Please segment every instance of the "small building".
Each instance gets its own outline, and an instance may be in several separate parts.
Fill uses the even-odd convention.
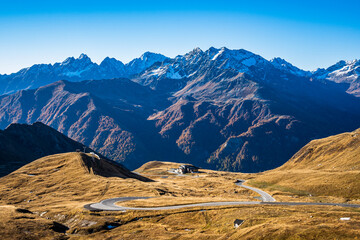
[[[197,173],[199,169],[199,168],[192,165],[182,165],[177,169],[174,171],[181,174],[192,173]]]
[[[234,228],[238,228],[240,226],[244,223],[244,220],[236,219],[234,222]]]

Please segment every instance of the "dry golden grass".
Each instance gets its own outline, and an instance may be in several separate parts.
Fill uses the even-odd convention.
[[[164,211],[129,211],[125,213],[101,213],[100,217],[104,217],[116,219],[120,226],[110,231],[101,231],[86,235],[71,236],[72,239],[157,239],[271,239],[357,239],[360,235],[360,216],[357,210],[335,207],[306,207],[300,206],[294,207],[284,206],[240,206],[238,207],[215,207],[203,209],[196,208],[180,210]],[[234,219],[241,219],[246,221],[237,229],[234,228],[233,223]],[[350,217],[351,221],[340,221],[340,217]]]
[[[200,173],[187,174],[184,176],[179,176],[166,171],[172,168],[177,168],[182,164],[178,163],[164,162],[153,161],[145,164],[135,171],[145,176],[150,177],[157,182],[153,184],[161,195],[176,197],[176,202],[179,197],[194,198],[192,199],[201,198],[206,198],[207,200],[218,201],[229,200],[227,201],[242,200],[254,200],[254,196],[258,196],[257,194],[244,188],[237,187],[234,183],[239,178],[248,176],[248,174],[242,174],[201,169]],[[142,201],[152,201],[151,199]],[[194,203],[199,201],[197,199]]]
[[[30,239],[60,239],[64,235],[53,230],[50,228],[54,227],[53,221],[42,218],[35,214],[29,213],[25,213],[17,212],[15,206],[4,205],[0,207],[0,233],[1,231],[0,239]]]
[[[312,141],[304,147],[282,166],[276,169],[262,173],[254,174],[253,179],[247,183],[266,190],[272,193],[279,200],[298,200],[298,198],[305,201],[328,201],[356,203],[360,203],[360,129],[353,132],[341,134],[322,139]],[[297,198],[290,199],[289,196],[293,196]]]
[[[302,169],[334,171],[341,172],[356,171],[360,171],[360,129],[358,129],[353,132],[345,133],[324,138],[312,141],[295,154],[288,162],[276,170],[292,170],[296,169],[298,170]]]
[[[186,176],[177,176],[166,172],[170,168],[177,168],[179,164],[171,163],[151,162],[135,170],[155,180],[155,182],[143,182],[132,178],[103,177],[96,174],[83,165],[85,156],[76,152],[45,157],[25,166],[0,180],[0,218],[1,236],[16,236],[16,239],[27,239],[23,229],[31,229],[33,239],[59,238],[64,239],[356,239],[360,234],[360,210],[351,208],[303,206],[271,206],[264,205],[193,208],[165,211],[90,212],[84,209],[82,205],[108,198],[126,196],[149,196],[154,198],[125,202],[119,204],[130,206],[161,206],[216,201],[253,201],[256,194],[233,184],[238,179],[251,179],[249,183],[266,189],[275,194],[276,200],[299,201],[348,201],[341,194],[357,193],[357,183],[348,184],[358,176],[356,171],[346,172],[348,177],[344,179],[341,171],[299,169],[280,169],[258,174],[246,174],[204,170],[198,174],[190,174]],[[59,222],[69,227],[67,235],[50,230],[53,221]],[[18,218],[18,213],[14,209],[19,207],[28,209],[35,213],[30,218]],[[233,222],[236,218],[246,220],[240,228],[234,229]],[[342,189],[333,183],[341,183],[348,186],[350,190]],[[340,221],[339,217],[351,217],[350,221]],[[313,197],[307,196],[316,190],[320,194]],[[110,224],[117,227],[110,230],[106,227]],[[308,182],[306,178],[322,182]],[[341,191],[337,196],[335,191]],[[331,193],[330,197],[324,193]]]
[[[39,159],[0,179],[0,205],[11,205],[28,209],[36,213],[37,217],[46,218],[61,222],[70,228],[69,233],[83,232],[87,234],[92,231],[98,231],[103,230],[108,218],[104,217],[96,217],[93,221],[93,215],[87,215],[88,211],[82,207],[86,204],[96,202],[109,198],[125,196],[140,196],[165,197],[159,203],[183,201],[187,198],[186,203],[196,203],[203,197],[212,201],[237,200],[253,200],[256,195],[245,189],[240,188],[234,184],[237,174],[218,173],[211,171],[185,177],[170,175],[165,178],[158,176],[154,177],[155,182],[143,182],[133,178],[104,177],[96,174],[96,169],[89,168],[85,163],[90,157],[80,153],[68,153],[49,156]],[[165,169],[161,168],[157,170],[148,169],[157,175]],[[89,220],[91,224],[90,230],[86,230],[89,226]],[[153,204],[150,199],[149,204]]]
[[[131,178],[125,179],[114,177],[103,177],[95,174],[84,166],[83,162],[83,158],[88,156],[77,153],[67,153],[54,155],[39,159],[0,179],[0,199],[11,204],[18,204],[25,203],[29,206],[40,206],[44,204],[50,204],[54,205],[82,201],[91,202],[100,200],[104,198],[119,196],[152,196],[157,192],[146,183]]]

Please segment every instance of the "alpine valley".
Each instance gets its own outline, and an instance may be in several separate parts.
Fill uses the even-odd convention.
[[[57,130],[72,139],[86,145],[105,156],[134,169],[151,160],[191,163],[200,167],[221,170],[248,172],[257,172],[272,169],[280,166],[311,140],[353,130],[360,127],[360,61],[356,60],[349,62],[341,61],[326,69],[321,69],[311,72],[302,70],[279,58],[269,60],[245,50],[235,50],[211,48],[205,51],[197,48],[190,52],[171,59],[162,55],[148,52],[126,64],[113,58],[106,58],[99,64],[92,62],[90,58],[83,54],[77,59],[71,57],[61,63],[49,64],[38,64],[9,75],[0,75],[0,128],[4,129],[13,123],[32,123],[41,122]]]

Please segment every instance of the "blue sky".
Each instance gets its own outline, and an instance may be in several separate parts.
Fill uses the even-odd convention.
[[[7,1],[0,0],[0,73],[10,73],[37,63],[51,63],[62,61],[69,56],[77,56],[84,52],[95,61],[99,62],[107,56],[114,57],[126,63],[146,51],[158,52],[171,57],[188,52],[197,46],[205,50],[211,46],[218,47],[224,46],[234,49],[244,48],[266,58],[281,57],[303,69],[310,70],[331,65],[342,59],[349,60],[360,58],[360,18],[358,12],[360,1],[347,1],[343,3],[339,1],[278,0],[228,1],[118,1],[105,0],[99,1],[66,1],[21,1],[17,0]]]

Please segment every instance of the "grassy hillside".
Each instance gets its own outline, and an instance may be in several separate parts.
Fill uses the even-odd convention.
[[[319,201],[326,196],[335,197],[337,201],[343,202],[352,201],[360,201],[360,166],[360,129],[353,132],[345,133],[321,139],[311,141],[298,152],[286,163],[282,166],[276,169],[255,175],[256,176],[249,184],[267,189],[275,194],[284,195],[292,193],[296,195],[308,198],[309,201]]]
[[[282,166],[277,169],[279,170],[298,170],[302,169],[321,170],[336,171],[345,172],[349,171],[360,170],[360,128],[354,131],[312,141],[300,150],[286,163]]]
[[[80,153],[66,153],[48,156],[37,160],[0,179],[0,199],[9,203],[16,203],[27,202],[35,206],[51,204],[63,204],[71,202],[100,200],[104,196],[108,197],[113,196],[118,196],[120,191],[121,194],[138,195],[147,195],[152,194],[151,189],[143,188],[143,182],[148,179],[136,175],[120,166],[111,163],[105,160],[92,159],[91,155]],[[125,182],[130,188],[124,188]]]
[[[136,171],[155,181],[142,181],[131,177],[125,169],[102,161],[94,162],[90,155],[79,153],[66,153],[41,158],[0,179],[0,234],[7,239],[13,237],[17,239],[165,239],[333,239],[356,239],[360,232],[360,217],[357,209],[335,207],[289,206],[237,206],[194,208],[164,211],[91,212],[83,208],[84,204],[95,202],[108,198],[126,196],[153,196],[148,200],[134,201],[123,203],[130,206],[153,206],[215,201],[239,200],[237,201],[255,200],[256,194],[235,185],[234,180],[251,178],[255,175],[204,170],[200,173],[183,176],[172,175],[166,171],[170,168],[176,167],[180,164],[164,162],[149,162]],[[233,222],[236,218],[246,220],[239,229],[234,229]],[[351,217],[351,222],[341,222],[339,217]],[[25,209],[31,212],[20,210]]]

